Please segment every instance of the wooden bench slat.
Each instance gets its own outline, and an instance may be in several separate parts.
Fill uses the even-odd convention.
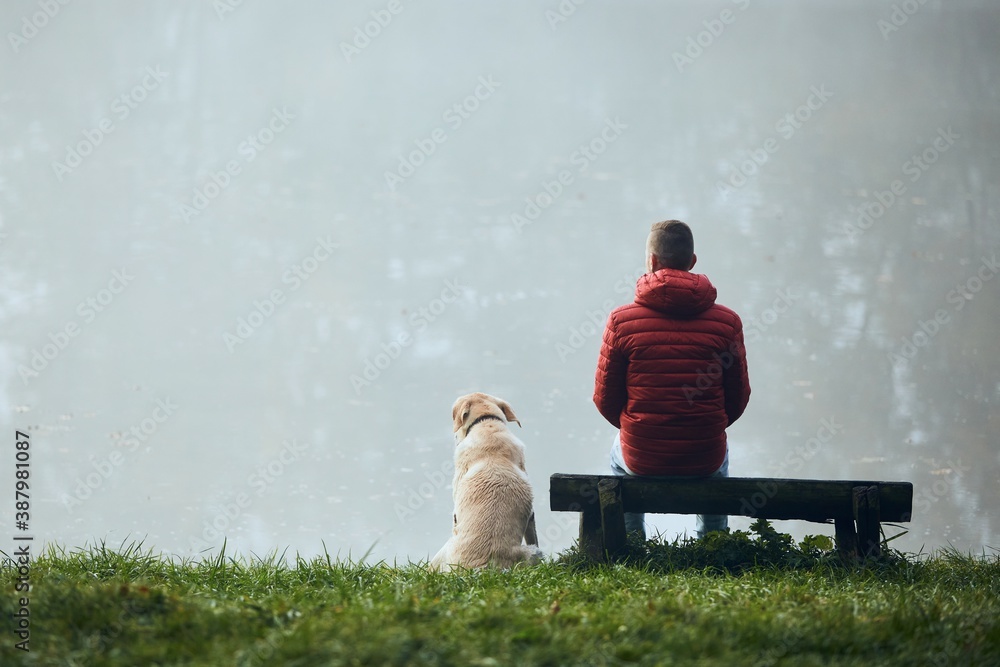
[[[550,477],[550,508],[555,511],[582,511],[584,504],[597,503],[599,498],[598,485],[602,479],[617,479],[625,482],[620,486],[624,511],[672,514],[721,514],[772,519],[796,519],[823,522],[838,519],[854,519],[854,487],[877,487],[880,521],[909,521],[912,511],[912,484],[907,482],[746,478],[703,478],[666,480],[650,478],[555,473]]]

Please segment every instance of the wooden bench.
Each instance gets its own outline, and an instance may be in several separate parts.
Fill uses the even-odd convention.
[[[620,556],[626,543],[624,512],[684,514],[712,514],[773,519],[795,519],[834,524],[837,548],[842,557],[849,559],[876,556],[880,553],[880,525],[882,521],[909,522],[912,511],[912,484],[907,482],[845,481],[758,478],[662,479],[605,475],[557,474],[550,477],[550,506],[553,511],[575,511],[581,513],[579,546],[589,558],[600,562]]]

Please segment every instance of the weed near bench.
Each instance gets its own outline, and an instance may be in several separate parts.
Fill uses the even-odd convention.
[[[834,550],[834,543],[829,537],[822,535],[809,535],[796,544],[790,535],[777,532],[767,520],[758,519],[745,531],[712,532],[701,539],[692,538],[664,541],[658,537],[643,541],[630,535],[621,562],[625,565],[644,568],[652,572],[666,573],[692,569],[733,573],[739,573],[754,568],[801,569],[840,565],[842,561]],[[578,568],[593,567],[593,562],[575,546],[560,556],[559,561]],[[880,562],[887,563],[903,560],[901,555],[887,552]]]

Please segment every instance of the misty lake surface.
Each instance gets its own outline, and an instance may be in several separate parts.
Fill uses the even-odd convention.
[[[729,429],[731,475],[912,481],[914,521],[885,531],[907,552],[948,547],[977,552],[1000,546],[1000,357],[996,340],[1000,313],[1000,6],[987,2],[928,3],[901,14],[889,2],[483,3],[433,2],[290,3],[114,2],[61,4],[52,16],[36,2],[17,0],[0,7],[0,371],[0,415],[8,441],[0,458],[0,514],[8,546],[15,533],[15,430],[30,433],[30,532],[38,542],[76,546],[138,540],[161,552],[192,557],[206,551],[262,555],[272,551],[404,562],[434,555],[451,527],[452,402],[461,394],[481,390],[508,399],[520,420],[543,549],[557,553],[576,539],[577,517],[548,510],[548,477],[554,472],[605,472],[613,430],[590,403],[601,331],[610,308],[631,301],[650,223],[676,217],[694,228],[698,266],[744,321],[753,394],[745,415]],[[693,516],[649,516],[649,527],[670,537],[694,530]],[[781,531],[833,534],[832,526],[778,521]]]

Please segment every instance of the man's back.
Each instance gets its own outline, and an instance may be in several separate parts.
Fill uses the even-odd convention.
[[[706,475],[718,470],[726,455],[726,427],[742,415],[750,395],[741,320],[734,311],[715,303],[716,291],[706,276],[676,269],[661,268],[638,279],[635,302],[612,310],[605,330],[595,382],[594,402],[608,422],[620,428],[621,450],[630,471],[643,475]]]

